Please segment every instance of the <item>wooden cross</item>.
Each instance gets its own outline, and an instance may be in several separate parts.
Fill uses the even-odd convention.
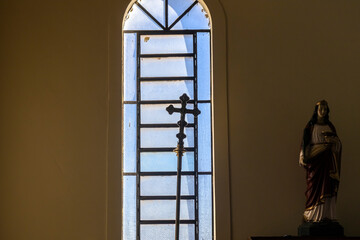
[[[179,240],[180,209],[181,187],[181,178],[182,156],[185,151],[184,146],[184,142],[183,140],[187,137],[184,133],[184,129],[187,124],[185,120],[185,114],[192,114],[196,117],[201,113],[196,107],[192,110],[186,108],[187,103],[190,99],[185,93],[179,98],[181,101],[181,108],[176,108],[172,105],[169,105],[166,109],[170,115],[175,112],[179,112],[181,116],[180,119],[177,123],[179,127],[179,132],[176,136],[178,139],[177,147],[173,150],[176,152],[178,158],[177,167],[177,183],[176,204],[176,208],[175,231],[175,240]]]

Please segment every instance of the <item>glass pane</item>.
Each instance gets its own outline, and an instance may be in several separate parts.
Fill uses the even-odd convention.
[[[144,148],[167,148],[165,147],[175,148],[177,145],[178,138],[177,140],[176,133],[177,135],[179,131],[178,128],[143,128],[139,131],[141,131],[141,147]],[[194,129],[192,128],[185,128],[185,133],[187,137],[184,140],[184,147],[194,147]]]
[[[155,225],[151,225],[145,224],[147,225],[141,225],[140,228],[140,239],[143,240],[155,240],[153,239],[160,240],[174,240],[175,238],[175,225],[169,224]]]
[[[125,33],[124,36],[124,100],[127,101],[136,101],[136,67],[136,33]]]
[[[210,17],[209,15],[201,5],[202,4],[198,3],[191,9],[189,13],[188,13],[178,22],[175,25],[171,30],[193,29],[210,29]]]
[[[193,35],[141,35],[141,54],[154,54],[175,53],[193,53]]]
[[[176,216],[176,200],[142,200],[140,206],[141,220],[175,220]],[[195,204],[194,200],[181,200],[180,213],[180,220],[195,220]]]
[[[163,29],[159,26],[146,14],[135,4],[134,3],[132,7],[129,11],[125,19],[123,29],[126,30],[161,30]]]
[[[136,176],[124,176],[123,179],[123,209],[122,207],[123,217],[122,225],[123,233],[123,239],[131,240],[135,240],[136,238]]]
[[[144,152],[140,154],[140,162],[141,166],[140,167],[142,172],[152,172],[173,171],[177,171],[177,155],[173,152]],[[185,152],[182,158],[182,171],[194,171],[194,152]]]
[[[141,196],[176,196],[177,180],[177,176],[140,176],[140,190]],[[194,195],[194,176],[188,175],[181,177],[181,195]]]
[[[175,238],[175,225],[173,224],[151,225],[147,224],[146,225],[142,225],[140,226],[140,230],[141,240],[174,240]],[[180,240],[194,240],[195,238],[195,228],[194,224],[180,224],[180,232],[179,236]]]
[[[140,0],[138,1],[152,16],[164,26],[165,24],[165,5],[164,0]]]
[[[178,100],[181,95],[185,93],[191,98],[189,99],[194,99],[193,88],[193,81],[185,81],[182,80],[178,81],[169,81],[147,82],[141,82],[141,100]]]
[[[201,113],[198,117],[198,171],[202,172],[203,171],[211,171],[212,169],[212,163],[211,158],[212,154],[212,150],[211,146],[212,142],[211,129],[211,124],[210,103],[200,103],[199,102],[198,107],[201,112]]]
[[[199,175],[198,178],[199,183],[198,185],[199,191],[198,189],[199,199],[199,239],[212,239],[212,214],[213,216],[212,210],[213,206],[212,205],[212,180],[211,175]]]
[[[137,129],[136,120],[136,104],[124,104],[124,110],[123,115],[124,113],[123,132],[123,171],[126,172],[136,172],[136,154],[137,146],[136,127]]]
[[[195,228],[194,224],[180,224],[180,228],[179,237],[180,240],[195,240]]]
[[[187,9],[189,8],[194,1],[192,0],[180,0],[182,1],[176,0],[168,0],[168,16],[169,26]]]
[[[198,71],[198,99],[201,100],[210,100],[210,93],[211,95],[210,86],[210,72],[211,74],[210,65],[210,33],[197,33],[197,38],[198,40],[197,45],[198,57],[197,61],[198,65],[197,67]]]
[[[194,75],[193,62],[193,57],[162,57],[160,58],[141,58],[141,77],[181,77],[188,76],[192,77]]]
[[[174,113],[170,115],[166,110],[166,109],[170,104],[145,104],[141,105],[141,122],[142,124],[163,123],[173,123],[173,124],[177,123],[180,119],[180,114],[178,113]],[[192,114],[188,114],[185,116],[185,120],[189,123],[194,123],[194,117]],[[182,106],[179,104],[173,104],[175,108],[179,108]],[[189,104],[187,108],[192,109],[193,109],[193,104]]]

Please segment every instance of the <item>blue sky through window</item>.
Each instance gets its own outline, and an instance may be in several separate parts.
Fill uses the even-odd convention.
[[[179,98],[184,92],[191,98],[187,108],[199,107],[201,114],[196,118],[190,115],[185,119],[189,123],[185,130],[185,146],[187,150],[183,158],[181,183],[180,239],[188,240],[213,239],[213,208],[211,108],[211,60],[210,43],[211,34],[210,17],[201,2],[190,0],[139,0],[133,4],[124,19],[123,32],[124,45],[123,56],[124,77],[123,84],[123,143],[122,147],[123,175],[123,213],[122,236],[124,240],[134,240],[175,239],[175,205],[177,156],[172,150],[176,147],[178,128],[176,124],[179,119],[179,114],[169,115],[165,109],[170,103],[179,108]]]

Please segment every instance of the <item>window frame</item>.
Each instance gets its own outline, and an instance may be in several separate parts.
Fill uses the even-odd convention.
[[[148,81],[160,81],[164,80],[168,81],[177,80],[191,80],[193,86],[194,98],[188,102],[194,105],[195,109],[199,103],[207,103],[212,105],[211,98],[211,86],[209,89],[209,100],[198,100],[198,65],[197,52],[198,48],[197,41],[200,38],[199,33],[208,33],[209,46],[211,46],[211,26],[209,29],[171,30],[180,20],[198,4],[202,5],[196,0],[168,27],[168,18],[165,16],[165,26],[161,25],[149,11],[138,2],[134,4],[150,17],[154,22],[162,28],[162,30],[123,30],[123,38],[125,38],[125,34],[136,34],[136,62],[136,101],[123,101],[123,104],[136,104],[137,119],[136,130],[137,141],[136,155],[136,235],[138,240],[141,233],[141,227],[145,224],[171,224],[176,223],[172,220],[145,220],[141,219],[141,204],[147,200],[170,200],[175,196],[141,196],[141,179],[145,176],[166,176],[175,175],[174,172],[142,172],[140,165],[142,152],[172,152],[176,146],[169,148],[143,148],[141,145],[141,130],[147,128],[164,128],[171,127],[178,128],[177,124],[143,124],[141,118],[141,107],[148,104],[152,105],[165,103],[170,104],[180,103],[180,100],[166,100],[162,101],[160,100],[144,101],[141,97],[141,83]],[[178,76],[168,77],[145,77],[141,76],[141,61],[147,58],[158,58],[159,56],[165,60],[169,57],[191,57],[193,64],[193,75],[185,77]],[[170,35],[188,35],[192,36],[192,53],[143,54],[142,50],[142,36],[168,36]],[[199,211],[199,175],[207,175],[213,179],[213,168],[212,163],[208,172],[198,172],[198,120],[194,117],[194,123],[186,126],[193,129],[194,133],[194,144],[193,148],[186,148],[187,151],[194,152],[194,170],[191,172],[181,172],[182,176],[190,175],[194,177],[194,196],[181,196],[181,199],[194,200],[194,220],[181,220],[181,223],[194,225],[194,239],[198,240],[201,231],[199,231],[200,224]],[[214,209],[212,204],[211,211],[211,236],[214,236]],[[213,194],[214,190],[213,181],[211,181],[211,202],[213,202]],[[208,84],[211,85],[211,64],[210,62]],[[168,0],[165,0],[165,14],[166,16]],[[123,176],[130,176],[135,174],[123,172]],[[212,152],[209,159],[211,163],[213,162]],[[211,48],[209,48],[208,56],[211,57]],[[210,134],[212,129],[210,120]],[[212,149],[212,140],[209,147]],[[212,114],[210,110],[210,119]]]
[[[227,45],[226,36],[227,34],[225,13],[221,4],[216,0],[207,0],[206,5],[202,5],[212,10],[210,19],[216,19],[212,24],[211,40],[212,54],[211,64],[212,68],[211,81],[213,102],[212,106],[213,116],[212,122],[213,142],[213,171],[214,202],[214,237],[221,236],[222,239],[231,239],[231,215],[230,186],[228,140],[227,75]],[[123,69],[118,67],[122,57],[122,35],[120,30],[122,27],[124,12],[126,13],[134,2],[131,3],[113,0],[109,2],[108,45],[108,73],[107,77],[108,113],[108,124],[106,130],[107,134],[106,163],[106,169],[107,173],[106,184],[106,239],[121,239],[121,232],[119,228],[121,225],[121,210],[122,206],[121,193],[122,192],[121,185],[121,148],[120,150],[122,132],[121,127],[122,112],[120,107],[122,96],[121,83],[120,79],[123,79]]]

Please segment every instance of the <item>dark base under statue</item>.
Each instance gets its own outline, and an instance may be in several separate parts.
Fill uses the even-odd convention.
[[[298,228],[298,235],[301,236],[344,236],[344,229],[338,222],[334,221],[326,221],[322,222],[305,222],[301,225]]]

